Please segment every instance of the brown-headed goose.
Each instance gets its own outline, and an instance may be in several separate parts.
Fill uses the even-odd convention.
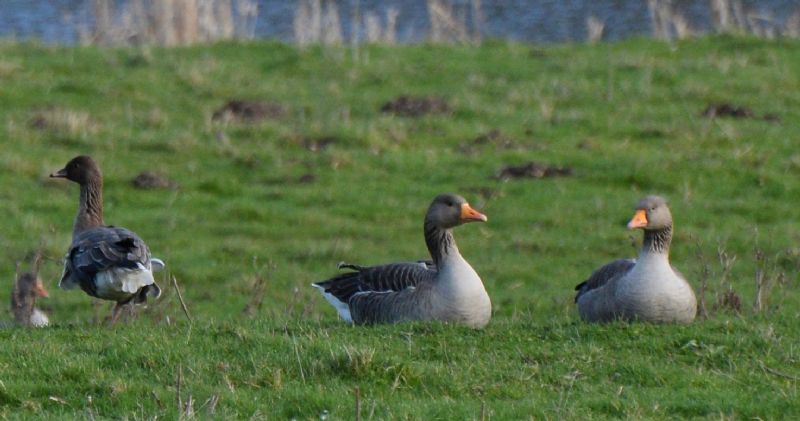
[[[21,326],[44,327],[49,325],[49,319],[46,314],[35,306],[37,297],[48,297],[49,295],[37,274],[30,272],[24,272],[17,278],[11,299],[11,310],[16,324]]]
[[[489,322],[491,315],[491,303],[480,277],[460,254],[452,233],[453,228],[467,222],[486,222],[487,217],[469,206],[463,197],[453,194],[441,194],[434,199],[427,212],[424,222],[425,240],[433,262],[407,262],[368,267],[340,264],[340,268],[345,267],[355,270],[314,284],[338,311],[340,316],[349,323],[364,324],[435,320],[463,324],[475,328],[481,328]]]
[[[659,196],[648,196],[638,203],[634,216],[628,224],[628,229],[644,229],[644,240],[638,259],[622,259],[614,261],[596,270],[587,280],[576,286],[577,294],[575,299],[581,318],[590,322],[603,322],[617,319],[659,322],[691,322],[696,316],[696,298],[690,285],[669,263],[669,251],[673,230],[672,217],[666,201]]]
[[[59,285],[63,289],[71,289],[79,287],[90,296],[117,302],[110,319],[111,324],[115,322],[125,304],[145,302],[148,295],[157,298],[161,291],[154,279],[152,272],[163,269],[164,265],[159,259],[151,258],[149,248],[138,235],[124,228],[104,225],[103,216],[103,179],[99,168],[90,156],[78,156],[68,162],[64,168],[50,175],[52,177],[65,178],[80,184],[80,191],[78,212],[74,223],[72,241],[65,259],[64,270]]]

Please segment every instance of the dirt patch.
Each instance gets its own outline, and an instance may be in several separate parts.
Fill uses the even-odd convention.
[[[317,180],[317,176],[316,175],[311,173],[308,173],[301,176],[297,179],[297,183],[300,184],[308,184],[313,183]]]
[[[433,96],[423,97],[405,96],[405,95],[396,98],[382,105],[380,111],[384,113],[389,113],[401,116],[410,117],[418,117],[430,114],[442,114],[451,112],[451,108],[444,98]]]
[[[467,143],[461,145],[462,151],[469,152],[481,147],[489,147],[505,149],[511,149],[516,147],[516,142],[509,136],[498,129],[494,129],[482,134]]]
[[[768,113],[761,116],[756,115],[750,107],[736,105],[728,103],[717,103],[715,104],[709,104],[704,110],[701,115],[706,118],[712,118],[757,119],[761,119],[770,122],[780,122],[782,118],[778,115],[773,113]]]
[[[174,189],[178,187],[177,183],[164,177],[149,171],[144,171],[131,180],[131,184],[135,187],[141,189]]]
[[[532,178],[536,179],[569,176],[573,175],[573,169],[569,167],[557,166],[551,166],[531,161],[525,164],[517,166],[506,166],[501,169],[495,174],[495,178],[504,181],[521,178]]]
[[[459,150],[463,153],[468,154],[472,154],[476,153],[482,149],[487,148],[507,150],[525,150],[542,149],[542,145],[534,144],[524,145],[505,133],[498,129],[493,129],[484,133],[471,140],[460,145]]]
[[[748,107],[735,105],[728,103],[720,103],[716,104],[709,104],[702,113],[702,116],[708,118],[718,118],[722,117],[737,118],[752,118],[755,116],[752,110]]]
[[[54,132],[71,134],[90,133],[96,131],[96,125],[87,112],[66,109],[55,107],[49,107],[34,111],[33,115],[29,121],[29,126],[34,129]]]
[[[288,114],[288,110],[283,106],[277,103],[241,100],[230,100],[222,107],[214,112],[212,116],[212,121],[221,121],[225,122],[234,121],[249,123],[254,123],[269,119],[273,120],[285,118]]]
[[[742,302],[740,296],[733,290],[731,289],[724,292],[718,297],[717,302],[714,306],[714,310],[729,310],[734,312],[738,314],[741,313],[742,307]]]
[[[314,152],[321,152],[325,150],[332,145],[336,144],[338,141],[338,139],[332,136],[310,137],[300,136],[295,139],[295,142],[301,145],[309,151]]]

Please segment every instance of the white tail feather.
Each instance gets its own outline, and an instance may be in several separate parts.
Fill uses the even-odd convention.
[[[152,273],[153,272],[157,272],[161,271],[165,268],[165,264],[161,259],[157,258],[151,258],[150,260]]]
[[[352,317],[350,312],[349,305],[343,302],[337,298],[332,294],[326,292],[324,288],[316,284],[312,284],[312,286],[320,290],[325,299],[337,310],[339,315],[345,322],[349,323],[353,323]]]
[[[113,300],[119,300],[124,299],[135,293],[144,286],[150,285],[155,283],[152,272],[140,264],[138,264],[138,268],[134,269],[124,268],[115,268],[97,273],[95,278],[98,297]]]

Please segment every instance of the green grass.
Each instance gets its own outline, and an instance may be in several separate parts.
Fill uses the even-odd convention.
[[[54,327],[36,330],[0,329],[0,416],[8,418],[177,418],[176,375],[181,372],[180,398],[193,400],[196,415],[224,418],[315,419],[325,410],[332,419],[353,419],[355,387],[359,387],[363,419],[497,419],[799,418],[800,256],[800,151],[800,43],[723,37],[668,44],[640,39],[613,44],[541,47],[497,42],[478,47],[425,46],[303,49],[273,43],[231,44],[175,49],[54,48],[35,44],[0,43],[0,206],[5,222],[0,229],[0,278],[7,280],[0,301],[7,302],[17,261],[24,266],[44,238],[46,259],[42,274],[53,294],[40,305],[50,312]],[[334,311],[308,284],[331,276],[340,260],[369,264],[426,257],[421,232],[422,216],[432,197],[444,191],[460,192],[490,220],[457,229],[459,249],[483,278],[494,305],[493,321],[482,331],[437,324],[351,328],[338,321]],[[106,221],[138,231],[179,282],[195,323],[187,323],[170,282],[163,278],[164,296],[130,323],[107,328],[91,322],[106,315],[106,304],[95,308],[83,293],[56,290],[77,203],[77,185],[46,177],[80,152],[94,155],[105,172]],[[610,259],[636,255],[625,225],[638,199],[653,192],[669,197],[677,226],[671,259],[699,291],[703,270],[709,269],[707,299],[711,317],[688,326],[613,323],[602,327],[580,323],[573,306],[573,286]],[[288,118],[253,124],[211,122],[211,113],[231,98],[271,100],[289,108]],[[401,94],[444,96],[454,113],[413,119],[381,114],[380,105]],[[574,177],[500,182],[491,177],[501,166],[531,161],[574,167]],[[748,106],[759,116],[776,113],[782,120],[701,118],[705,106],[719,101]],[[764,251],[771,287],[764,312],[754,313],[756,250]],[[144,169],[161,173],[181,185],[175,190],[136,190],[129,181]],[[495,128],[513,140],[513,148],[464,145]],[[242,315],[258,276],[265,280],[264,303],[254,316]],[[729,287],[742,299],[742,314],[714,305]],[[336,140],[327,150],[308,151],[299,139],[327,136]],[[718,249],[737,259],[727,276],[717,259]],[[39,113],[53,121],[46,129],[30,125]],[[317,177],[310,184],[296,181],[307,173]]]

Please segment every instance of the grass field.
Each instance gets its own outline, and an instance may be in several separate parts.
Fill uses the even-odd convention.
[[[0,43],[0,210],[3,214],[0,301],[7,303],[17,261],[26,267],[42,241],[46,258],[42,273],[52,297],[39,302],[55,324],[48,329],[0,329],[0,416],[5,418],[174,419],[180,416],[268,419],[354,419],[357,395],[362,419],[552,419],[659,418],[772,419],[800,417],[800,287],[797,274],[800,267],[800,43],[723,37],[668,44],[638,39],[617,44],[537,46],[491,42],[480,47],[428,46],[305,49],[265,42],[172,49],[53,48],[34,44]],[[331,276],[340,260],[366,264],[426,258],[421,219],[434,194],[447,191],[459,192],[490,218],[487,224],[471,224],[455,231],[460,250],[482,277],[493,302],[494,320],[482,331],[431,323],[352,328],[343,324],[310,283]],[[106,222],[136,230],[168,265],[163,297],[130,321],[110,328],[94,323],[111,311],[107,304],[95,305],[83,293],[56,290],[77,204],[77,185],[46,177],[77,154],[92,154],[105,172]],[[640,234],[624,229],[638,199],[652,192],[669,197],[676,226],[671,259],[699,292],[705,278],[707,317],[689,326],[612,323],[593,327],[577,320],[572,287],[610,259],[635,255]],[[230,99],[269,100],[285,108],[286,116],[253,123],[212,121],[211,114]],[[409,118],[379,112],[382,104],[401,95],[442,96],[453,112]],[[500,168],[532,161],[573,168],[572,177],[499,181],[493,177]],[[700,115],[710,103],[750,107],[752,117],[708,119]],[[129,181],[147,169],[178,183],[176,188],[139,190]],[[187,321],[168,276],[176,277],[194,322]],[[753,309],[758,271],[765,280],[760,311]],[[495,129],[502,135],[475,140]],[[258,279],[264,289],[259,307]]]

